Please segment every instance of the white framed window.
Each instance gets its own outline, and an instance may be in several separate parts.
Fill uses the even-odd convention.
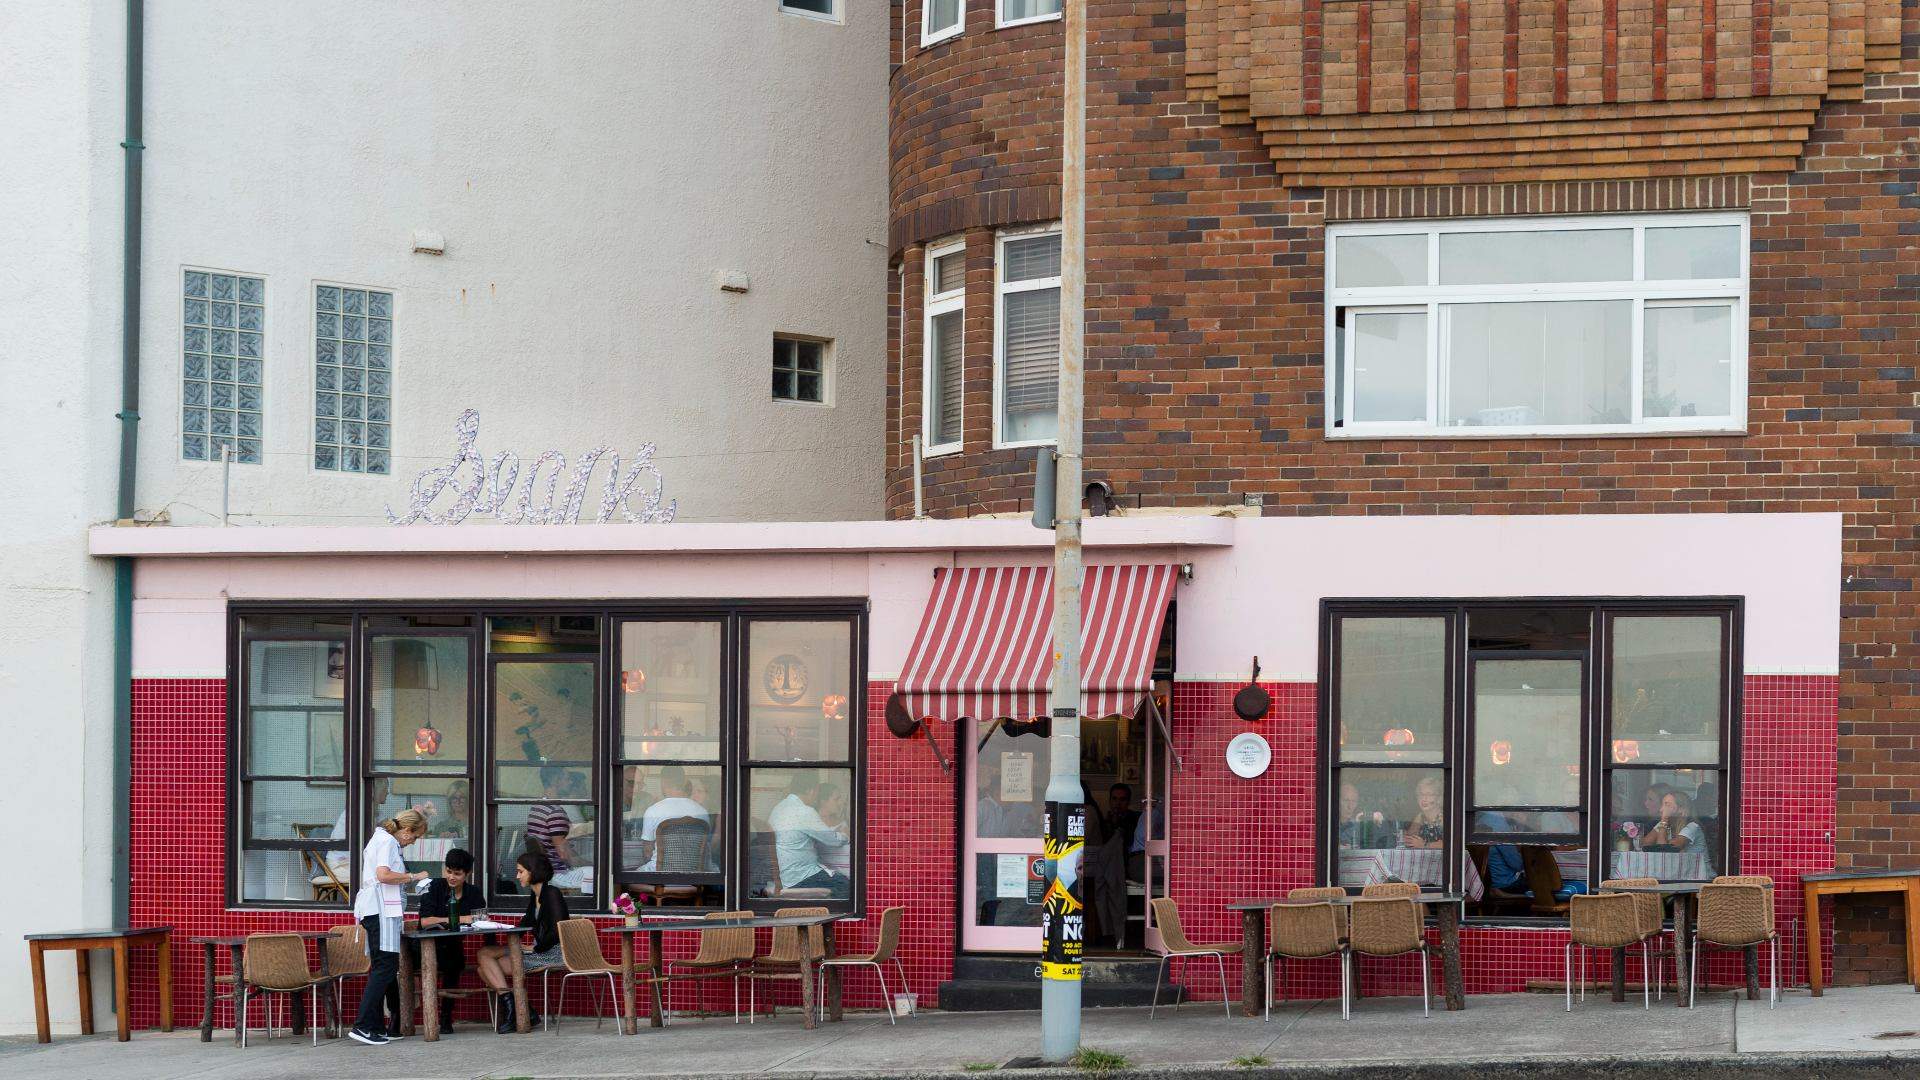
[[[964,342],[965,295],[965,242],[963,238],[930,246],[926,254],[926,277],[923,329],[922,424],[923,454],[928,456],[961,450],[963,444]]]
[[[314,284],[315,402],[313,436],[313,463],[315,470],[381,476],[391,474],[395,299],[391,291],[325,282]]]
[[[923,0],[921,46],[926,47],[960,34],[963,29],[965,10],[965,0]]]
[[[798,15],[822,21],[841,22],[840,7],[840,0],[779,0],[779,9],[782,13]]]
[[[1328,436],[1336,438],[1420,436],[1473,437],[1744,432],[1747,382],[1748,221],[1741,212],[1425,222],[1374,222],[1328,228],[1326,309]]]
[[[772,366],[772,396],[774,400],[806,404],[825,405],[830,403],[828,364],[831,342],[825,339],[776,334],[773,341]]]
[[[182,297],[181,452],[182,460],[220,462],[225,448],[232,462],[243,464],[263,463],[263,421],[265,313],[265,280],[261,276],[198,268],[184,268]]]
[[[997,0],[997,27],[1005,27],[1062,18],[1062,0]]]
[[[1043,230],[1003,233],[996,238],[996,287],[994,399],[995,405],[994,444],[997,448],[1050,444],[1056,437],[1060,339],[1060,283],[1061,237],[1057,223]]]

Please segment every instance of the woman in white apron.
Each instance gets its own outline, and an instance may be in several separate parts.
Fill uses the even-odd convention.
[[[376,829],[362,852],[361,884],[353,910],[363,929],[371,963],[356,1021],[349,1034],[352,1039],[370,1045],[382,1045],[396,1036],[386,1030],[385,1003],[395,985],[405,904],[402,886],[429,878],[428,872],[406,872],[402,849],[426,833],[426,817],[415,808],[400,812]]]

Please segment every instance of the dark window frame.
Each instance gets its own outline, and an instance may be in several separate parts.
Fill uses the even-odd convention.
[[[1721,838],[1712,855],[1721,873],[1737,873],[1741,857],[1740,830],[1744,598],[1736,597],[1326,598],[1320,603],[1316,745],[1316,882],[1338,883],[1338,775],[1346,769],[1427,769],[1441,772],[1446,794],[1443,889],[1462,891],[1461,867],[1470,838],[1471,727],[1469,723],[1471,656],[1489,651],[1470,649],[1468,619],[1470,613],[1522,609],[1587,610],[1592,618],[1583,679],[1581,843],[1587,846],[1589,881],[1603,880],[1607,854],[1607,831],[1615,773],[1696,769],[1719,774]],[[1717,764],[1615,764],[1612,760],[1612,623],[1621,616],[1712,616],[1721,619],[1719,749]],[[1447,620],[1443,762],[1341,762],[1339,758],[1339,621],[1349,617],[1395,618],[1440,616]],[[1565,920],[1504,916],[1480,922],[1555,923]],[[1545,658],[1558,655],[1554,650],[1511,654]],[[1552,842],[1554,838],[1527,833],[1524,838]]]
[[[540,615],[592,616],[600,624],[598,651],[566,655],[596,662],[593,806],[597,820],[615,823],[594,830],[595,893],[574,904],[580,914],[604,914],[619,879],[620,768],[620,715],[613,696],[619,674],[617,636],[622,622],[696,618],[717,613],[729,625],[723,634],[723,752],[730,764],[725,776],[727,902],[730,909],[770,910],[796,901],[748,897],[745,730],[746,716],[741,694],[747,627],[756,617],[849,623],[849,750],[847,760],[824,766],[850,770],[851,888],[847,900],[808,901],[854,917],[865,913],[867,804],[866,704],[869,602],[865,597],[757,598],[752,597],[581,602],[553,600],[404,601],[233,601],[227,607],[225,903],[230,910],[346,910],[359,886],[358,853],[371,826],[371,779],[393,773],[372,770],[370,689],[365,685],[372,636],[426,636],[447,631],[431,628],[396,630],[372,621],[383,616],[466,617],[468,627],[450,631],[470,637],[468,770],[471,843],[481,881],[494,880],[495,767],[491,710],[492,669],[499,656],[488,649],[489,618]],[[252,841],[247,806],[246,735],[247,646],[255,640],[344,641],[346,648],[342,760],[352,764],[346,778],[347,839]],[[349,850],[349,902],[242,898],[244,852],[258,850],[340,850]],[[345,632],[247,632],[246,618],[307,616],[345,619]]]

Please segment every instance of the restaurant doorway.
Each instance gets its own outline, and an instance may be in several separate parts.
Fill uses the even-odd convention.
[[[1040,953],[1040,914],[1045,882],[1041,839],[1053,740],[1025,725],[968,720],[964,726],[965,778],[962,803],[961,946],[967,952]],[[1145,709],[1133,715],[1082,720],[1081,773],[1088,809],[1088,841],[1082,867],[1087,918],[1087,953],[1092,956],[1138,953],[1150,944],[1149,897],[1165,894],[1167,838],[1163,798],[1166,751]]]

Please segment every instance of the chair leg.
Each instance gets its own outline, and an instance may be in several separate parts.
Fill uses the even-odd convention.
[[[1265,999],[1263,1009],[1263,1022],[1270,1023],[1273,1000],[1273,979],[1275,963],[1271,952],[1265,959],[1264,963],[1265,989]]]
[[[310,1029],[312,1035],[313,1045],[317,1048],[319,1042],[320,1024],[320,1008],[319,1001],[321,991],[319,987],[313,987],[309,993]]]
[[[1430,1018],[1430,957],[1423,942],[1419,951],[1422,979],[1423,1009],[1423,1017]]]
[[[1228,995],[1224,967],[1224,955],[1216,952],[1215,955],[1220,987],[1222,995],[1223,1010],[1230,1021],[1232,1017],[1231,1001]]]
[[[1579,1000],[1583,1005],[1587,980],[1587,949],[1583,946],[1575,946],[1579,957]]]
[[[1568,940],[1563,946],[1563,969],[1565,976],[1564,988],[1565,992],[1565,1010],[1571,1014],[1573,1003],[1572,941]]]
[[[249,1002],[246,997],[242,997],[239,1002],[237,1017],[240,1035],[240,1045],[244,1050],[248,1045],[248,1034],[247,1015]],[[239,984],[236,978],[236,994]]]
[[[1648,972],[1653,960],[1651,941],[1643,940],[1643,1009],[1650,1009],[1651,1002]]]
[[[1351,950],[1342,949],[1340,956],[1340,988],[1342,1015],[1343,1021],[1350,1020],[1351,1014],[1350,999],[1351,977]]]
[[[1691,961],[1689,967],[1689,984],[1687,988],[1687,995],[1688,1007],[1693,1008],[1695,1001],[1695,987],[1699,979],[1698,960],[1699,956],[1698,937],[1691,944]]]
[[[912,996],[910,985],[901,960],[897,954],[892,960],[902,993]]]
[[[897,1018],[892,996],[886,984],[883,965],[875,963],[870,965],[875,968],[879,983],[884,1005],[889,1016],[890,1025],[897,1025]]]
[[[1157,1004],[1161,983],[1164,978],[1166,968],[1170,955],[1163,954],[1157,971],[1155,989],[1150,1009],[1149,1020],[1152,1021],[1157,1010]]]
[[[748,1003],[747,1021],[750,1026],[755,1022],[757,1011],[757,979],[749,975],[748,980]]]
[[[1770,1009],[1776,1008],[1780,992],[1779,961],[1779,942],[1777,936],[1770,941],[1770,960],[1771,982],[1769,1005]]]

